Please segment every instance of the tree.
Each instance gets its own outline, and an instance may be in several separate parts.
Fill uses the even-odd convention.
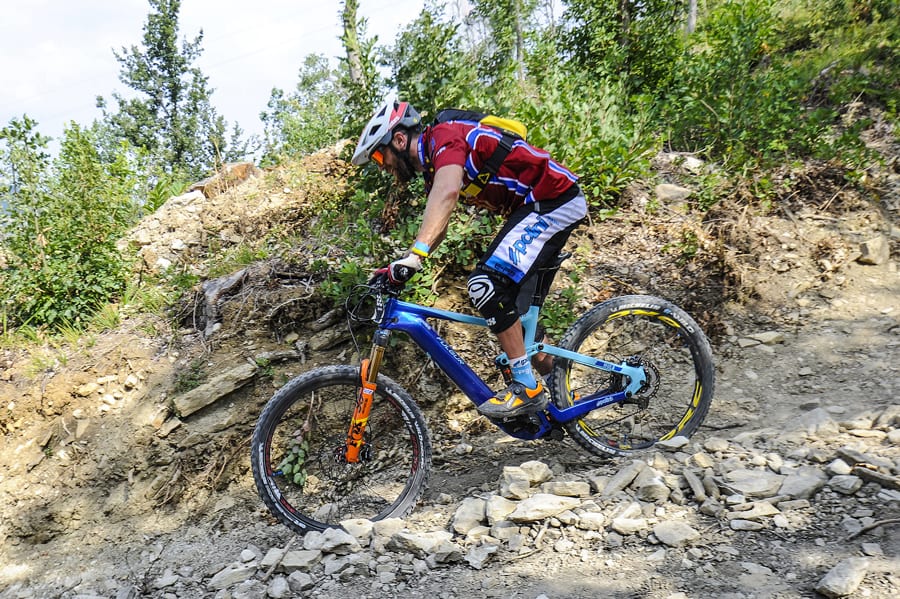
[[[148,0],[152,9],[143,28],[142,46],[135,45],[113,53],[121,66],[120,81],[138,93],[137,97],[127,98],[113,92],[118,108],[118,113],[105,116],[120,135],[136,147],[147,149],[165,173],[177,172],[196,178],[222,161],[238,158],[247,150],[247,143],[240,140],[241,132],[236,124],[229,143],[226,139],[227,124],[210,103],[212,91],[208,86],[208,78],[194,64],[202,52],[202,31],[191,41],[183,40],[179,49],[178,41],[180,0]],[[106,101],[101,96],[97,105],[105,109]]]
[[[374,49],[377,38],[367,39],[365,35],[365,20],[358,17],[358,0],[345,0],[341,15],[343,27],[342,41],[346,55],[342,60],[343,73],[342,71],[341,85],[346,94],[347,118],[344,123],[343,134],[348,137],[356,137],[369,116],[379,98],[381,90],[381,81],[374,58]]]
[[[318,150],[340,139],[344,104],[338,73],[330,67],[327,58],[321,55],[310,54],[306,58],[299,74],[299,79],[294,91],[288,95],[278,88],[272,90],[267,110],[260,114],[265,127],[267,150],[263,161],[272,162],[283,156],[301,156]]]
[[[571,65],[597,78],[610,77],[622,80],[630,93],[654,93],[664,89],[670,79],[672,68],[682,51],[684,24],[689,6],[687,0],[566,0],[567,8],[565,15],[566,28],[563,38],[562,48],[571,58]]]
[[[537,7],[537,0],[474,0],[474,8],[470,16],[470,21],[481,20],[485,29],[480,43],[484,57],[481,62],[487,67],[482,74],[489,82],[503,76],[507,72],[513,72],[520,83],[525,80],[526,44],[526,31],[534,29],[532,17]]]
[[[385,58],[392,71],[391,82],[402,98],[411,102],[419,111],[433,116],[438,109],[453,106],[471,105],[478,102],[479,86],[473,84],[478,78],[472,58],[462,47],[462,41],[458,34],[459,24],[444,20],[444,7],[436,5],[428,5],[408,28],[400,34],[394,47],[385,53]]]

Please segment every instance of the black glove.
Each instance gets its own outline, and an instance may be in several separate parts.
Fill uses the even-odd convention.
[[[415,254],[409,254],[408,256],[393,262],[387,266],[376,270],[373,274],[371,281],[376,281],[386,279],[389,284],[396,286],[402,286],[420,270],[422,266],[420,257]]]

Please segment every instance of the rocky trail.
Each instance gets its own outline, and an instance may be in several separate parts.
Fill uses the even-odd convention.
[[[434,472],[423,503],[405,520],[346,522],[343,529],[297,537],[268,514],[255,492],[248,457],[249,434],[263,404],[285,380],[315,365],[349,361],[353,355],[341,314],[311,300],[312,280],[265,263],[248,267],[184,311],[180,326],[149,315],[123,315],[120,327],[57,347],[0,350],[0,540],[0,598],[133,598],[428,597],[728,599],[843,597],[893,598],[900,595],[900,283],[897,263],[900,174],[886,172],[878,201],[854,193],[825,168],[788,176],[808,177],[777,210],[694,212],[690,197],[649,185],[630,188],[623,211],[580,232],[573,242],[588,266],[580,271],[585,305],[619,293],[644,292],[671,298],[692,313],[710,333],[717,365],[717,391],[707,422],[691,440],[678,439],[628,459],[608,461],[584,455],[571,440],[523,442],[500,435],[413,350],[401,349],[388,367],[424,408],[435,445]],[[255,235],[255,227],[309,215],[312,191],[342,180],[333,156],[311,160],[298,172],[259,173],[219,194],[197,192],[171,200],[131,235],[148,269],[184,264],[209,279],[210,230],[222,245]],[[658,160],[659,180],[690,189],[690,163]],[[451,331],[449,340],[476,352],[479,341]],[[463,305],[451,288],[442,299],[449,308]],[[492,348],[480,349],[488,365]],[[686,240],[695,244],[687,261]]]

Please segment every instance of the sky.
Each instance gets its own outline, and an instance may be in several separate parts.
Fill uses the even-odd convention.
[[[121,68],[112,51],[142,44],[143,28],[151,8],[146,0],[27,0],[5,10],[0,21],[0,127],[25,114],[38,122],[38,132],[59,140],[65,125],[71,121],[86,125],[102,115],[95,105],[98,94],[110,100],[114,90],[126,96],[130,90],[117,79]],[[179,21],[179,38],[192,40],[203,29],[202,54],[196,64],[209,79],[212,105],[231,125],[237,121],[247,134],[262,132],[258,114],[266,108],[272,87],[294,90],[304,57],[314,52],[334,59],[342,54],[340,9],[344,3],[332,0],[182,0]],[[377,35],[380,44],[391,45],[399,32],[420,14],[425,0],[359,0],[359,15],[368,19],[367,35]]]

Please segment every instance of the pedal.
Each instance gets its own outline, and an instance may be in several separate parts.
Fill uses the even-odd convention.
[[[530,432],[537,432],[541,427],[541,422],[539,418],[539,413],[528,414],[505,418],[488,418],[497,426],[513,431],[526,430]]]

